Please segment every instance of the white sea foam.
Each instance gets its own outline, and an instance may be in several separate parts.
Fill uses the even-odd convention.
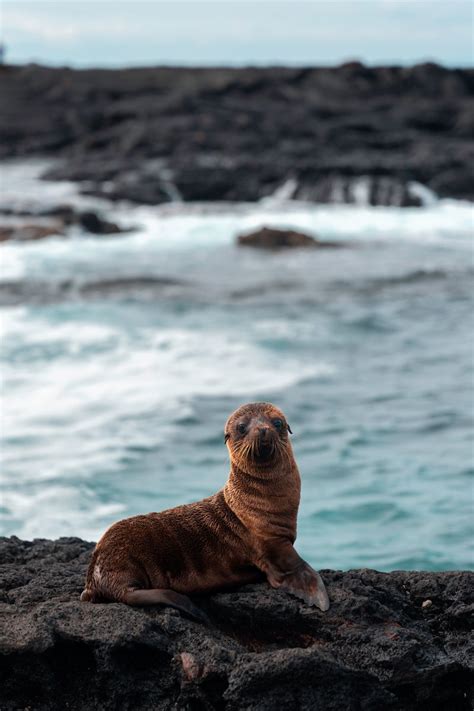
[[[424,208],[392,208],[339,205],[318,206],[298,203],[289,204],[285,207],[266,207],[261,205],[229,207],[228,214],[213,213],[209,205],[204,211],[192,206],[181,206],[177,212],[146,207],[120,209],[121,220],[137,226],[137,230],[129,234],[111,238],[85,236],[79,232],[67,239],[55,238],[29,243],[8,243],[2,247],[2,279],[16,279],[26,274],[33,276],[43,273],[57,275],[68,272],[68,267],[97,270],[102,266],[110,266],[112,260],[120,261],[132,254],[138,266],[151,257],[158,259],[163,251],[230,245],[237,234],[255,229],[263,225],[301,229],[328,239],[378,240],[401,239],[416,242],[441,242],[447,239],[460,244],[473,234],[473,207],[469,202],[441,201]]]
[[[42,210],[64,204],[73,204],[78,207],[95,205],[96,206],[103,206],[107,204],[103,200],[81,195],[77,183],[69,181],[49,181],[39,179],[47,170],[55,165],[55,161],[46,159],[30,159],[28,160],[10,160],[0,162],[0,183],[1,187],[0,206],[17,210]]]
[[[293,177],[287,179],[284,183],[277,188],[271,198],[275,201],[279,202],[288,200],[292,198],[295,192],[298,187],[298,181]]]
[[[43,487],[41,485],[37,487],[31,486],[23,493],[10,488],[2,494],[2,505],[5,509],[15,512],[15,532],[19,537],[29,540],[38,537],[55,538],[68,535],[79,536],[91,540],[97,540],[111,520],[119,518],[125,509],[124,504],[117,502],[101,503],[93,492],[83,488],[79,498],[76,486],[54,485]]]
[[[166,254],[176,254],[184,250],[189,254],[220,247],[232,244],[237,234],[250,231],[264,225],[305,230],[323,239],[365,241],[393,240],[437,244],[466,251],[471,249],[474,212],[471,204],[451,201],[442,201],[427,208],[372,208],[356,206],[314,206],[295,204],[279,210],[256,206],[235,207],[227,214],[197,213],[191,208],[181,207],[178,214],[162,213],[159,209],[145,208],[130,208],[127,213],[131,223],[139,225],[140,229],[128,235],[104,239],[78,234],[67,239],[57,238],[28,243],[9,243],[2,246],[2,263],[0,279],[4,281],[18,280],[25,277],[38,279],[87,278],[95,274],[162,273],[166,267]]]
[[[351,190],[353,199],[356,204],[360,206],[368,206],[370,203],[370,197],[371,179],[367,176],[363,176],[352,181],[351,186]]]
[[[411,195],[420,199],[422,205],[428,206],[433,205],[437,203],[439,198],[435,193],[426,186],[416,181],[411,181],[408,187]]]
[[[75,535],[96,539],[113,520],[133,512],[161,508],[204,495],[223,481],[225,454],[214,425],[224,419],[222,400],[244,401],[274,396],[288,403],[296,416],[304,399],[304,429],[292,420],[301,456],[306,499],[316,511],[325,511],[332,500],[340,501],[347,485],[363,498],[378,486],[391,501],[408,480],[413,483],[406,500],[415,520],[449,528],[449,510],[458,513],[467,506],[465,475],[470,440],[464,426],[471,408],[467,383],[471,350],[466,345],[465,332],[470,316],[467,296],[473,217],[472,204],[444,200],[420,209],[377,208],[361,205],[314,205],[288,200],[289,186],[275,199],[252,205],[166,205],[157,207],[109,204],[77,195],[77,185],[37,181],[42,166],[11,165],[10,179],[0,170],[12,204],[30,208],[32,195],[38,208],[65,202],[85,208],[100,205],[107,218],[137,227],[133,232],[108,238],[88,236],[75,229],[69,237],[26,243],[6,243],[1,246],[2,282],[21,280],[35,295],[35,282],[69,281],[100,284],[93,296],[59,299],[55,303],[6,308],[1,311],[2,445],[1,532],[25,537]],[[267,224],[309,231],[324,239],[359,242],[361,249],[263,254],[231,248],[236,234]],[[327,563],[335,567],[353,564],[346,541],[363,540],[361,565],[394,560],[394,545],[386,531],[380,540],[373,539],[373,522],[351,518],[334,526],[322,516],[316,533],[334,541]],[[184,281],[167,301],[159,289],[131,295],[126,289],[103,295],[100,281],[149,276],[172,276]],[[449,538],[440,547],[456,565],[465,565],[460,542]],[[303,522],[303,542],[312,560],[314,522]],[[391,538],[408,551],[409,526],[404,523]],[[442,439],[429,426],[443,410],[448,412]],[[436,536],[420,536],[429,552],[436,547]],[[210,414],[213,424],[201,421],[202,413]],[[436,496],[448,512],[435,509]],[[427,472],[437,484],[426,487]],[[189,441],[184,420],[191,422]],[[416,277],[433,274],[434,280]]]
[[[9,357],[2,367],[4,390],[7,394],[2,413],[3,438],[6,443],[28,438],[29,442],[27,455],[13,445],[4,452],[4,481],[11,481],[20,475],[26,480],[25,467],[35,481],[78,475],[86,477],[97,469],[111,470],[129,446],[156,446],[167,432],[156,427],[156,412],[165,421],[171,419],[198,396],[240,396],[251,399],[266,391],[278,391],[306,378],[331,374],[331,368],[324,363],[300,362],[290,356],[285,361],[285,369],[280,369],[281,358],[259,347],[244,337],[236,340],[233,331],[168,329],[158,331],[148,328],[128,333],[123,329],[87,323],[64,322],[57,325],[43,318],[31,319],[26,310],[12,310],[3,324],[3,342],[6,355],[13,349],[27,351],[31,356],[23,362],[18,358]],[[80,457],[71,458],[70,451],[80,452]],[[36,364],[32,367],[33,354],[38,353]],[[137,428],[133,422],[138,420],[144,424]],[[47,357],[54,350],[54,358]]]

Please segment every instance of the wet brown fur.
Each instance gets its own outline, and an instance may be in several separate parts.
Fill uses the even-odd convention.
[[[230,454],[231,468],[227,483],[219,492],[201,501],[156,513],[136,516],[116,522],[105,533],[96,546],[87,574],[86,587],[80,598],[85,601],[97,602],[110,600],[134,604],[170,604],[199,618],[199,611],[185,595],[191,593],[204,593],[261,579],[265,576],[273,587],[281,587],[324,610],[330,605],[320,575],[299,557],[293,547],[296,536],[297,513],[300,499],[300,478],[288,436],[289,427],[282,412],[270,403],[253,403],[241,407],[230,416],[225,426],[225,439]]]

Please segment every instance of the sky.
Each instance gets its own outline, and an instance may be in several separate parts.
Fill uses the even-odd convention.
[[[217,0],[213,2],[198,0],[80,0],[0,0],[0,23],[2,40],[6,47],[6,61],[13,63],[37,62],[43,64],[79,67],[102,66],[106,67],[156,65],[329,65],[357,59],[368,64],[411,64],[424,61],[435,61],[448,66],[473,66],[473,20],[474,0],[284,0]]]

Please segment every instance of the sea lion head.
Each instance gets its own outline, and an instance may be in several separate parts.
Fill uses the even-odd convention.
[[[288,436],[291,430],[283,412],[271,403],[260,402],[243,405],[230,415],[225,427],[225,442],[228,448],[231,462],[244,472],[253,473],[276,466],[284,459],[288,459],[292,456]]]

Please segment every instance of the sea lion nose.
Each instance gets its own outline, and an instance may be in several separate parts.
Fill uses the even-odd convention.
[[[258,428],[259,436],[261,440],[266,440],[268,436],[269,432],[269,427],[267,426],[259,426]]]

